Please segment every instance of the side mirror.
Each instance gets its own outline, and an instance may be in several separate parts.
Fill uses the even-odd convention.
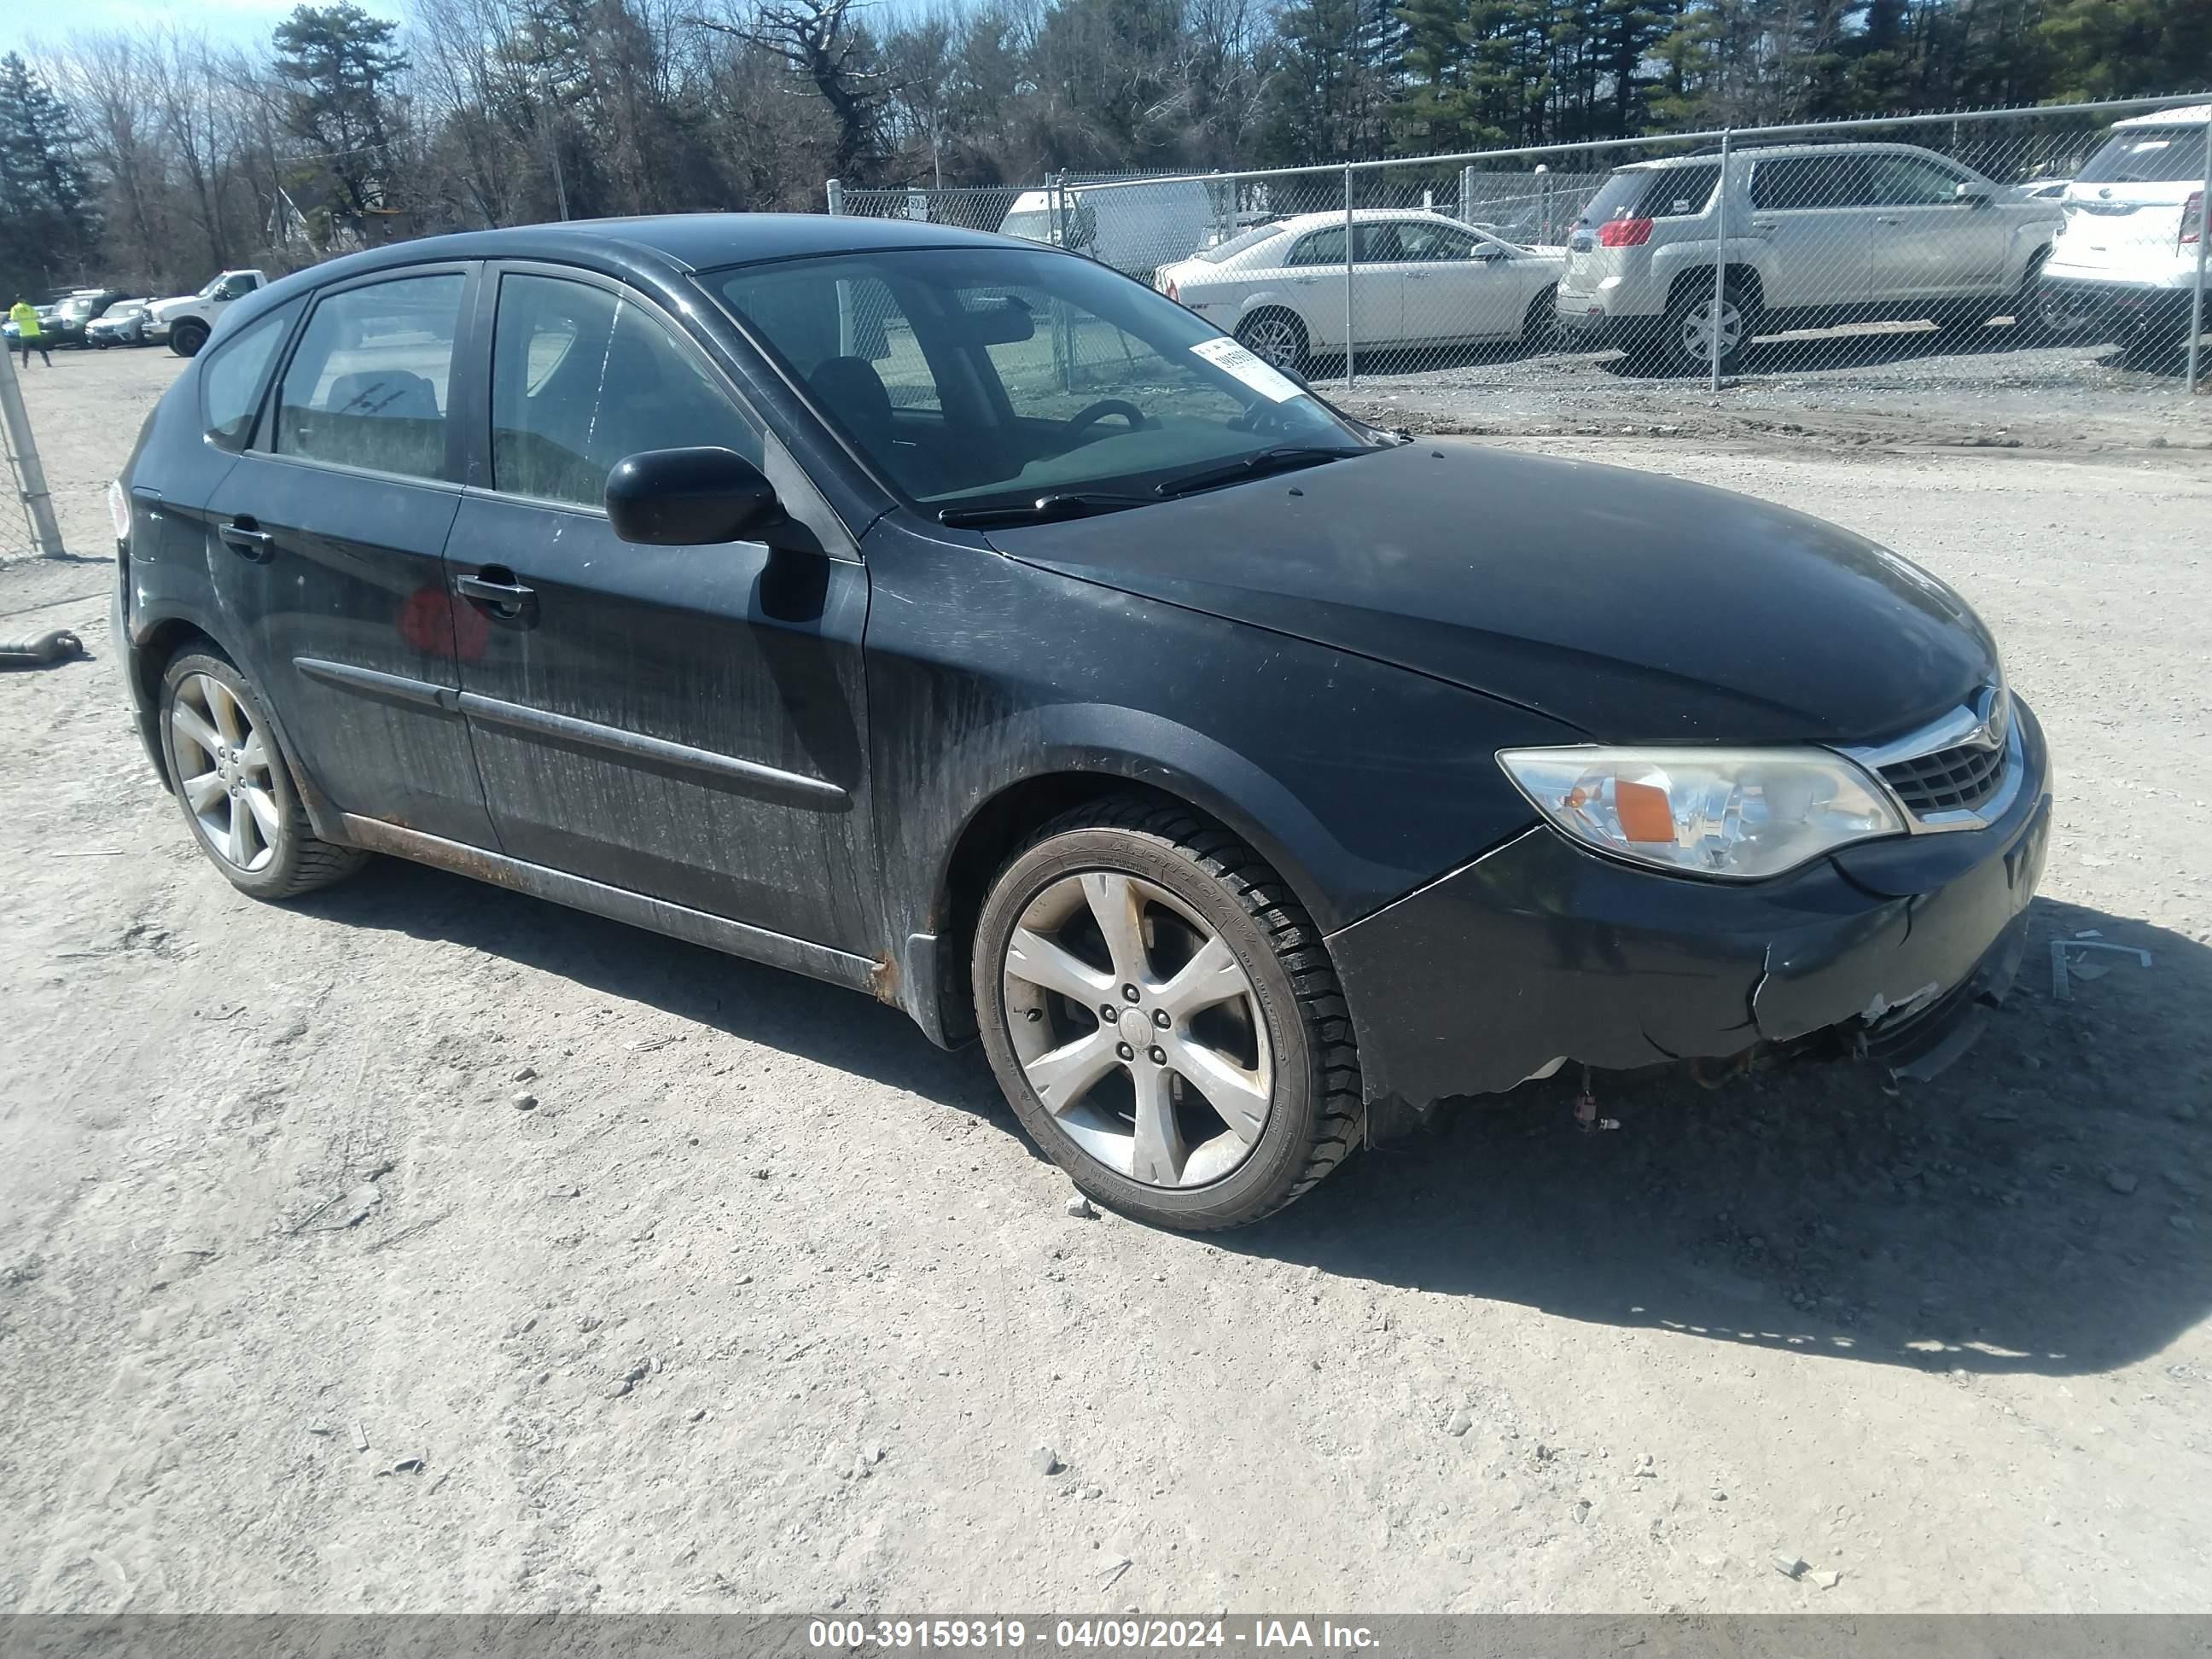
[[[1987,187],[1976,182],[1963,181],[1955,185],[1954,193],[1956,200],[1962,204],[1976,207],[1984,207],[1990,204],[1991,198]]]
[[[643,452],[623,459],[610,472],[605,489],[605,505],[616,534],[625,542],[650,545],[702,545],[747,539],[777,513],[775,491],[759,469],[732,451],[716,446]]]
[[[1505,260],[1510,257],[1510,252],[1504,247],[1493,243],[1484,242],[1476,244],[1470,257],[1480,262],[1495,262]]]

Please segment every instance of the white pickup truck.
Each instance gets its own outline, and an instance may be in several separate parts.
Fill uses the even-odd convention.
[[[229,305],[265,285],[267,279],[259,269],[223,270],[195,295],[156,300],[149,309],[145,333],[147,340],[157,342],[166,339],[173,350],[181,356],[192,357],[204,345],[218,318]]]

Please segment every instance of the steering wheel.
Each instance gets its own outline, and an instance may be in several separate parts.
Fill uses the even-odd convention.
[[[1146,419],[1142,410],[1130,402],[1117,398],[1106,398],[1092,404],[1071,418],[1067,423],[1072,434],[1079,434],[1107,416],[1118,415],[1124,418],[1132,431],[1141,429]]]

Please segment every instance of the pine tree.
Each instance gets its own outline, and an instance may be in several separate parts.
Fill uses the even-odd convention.
[[[43,299],[45,291],[71,279],[81,279],[99,239],[100,223],[85,170],[77,155],[82,139],[73,113],[16,53],[0,58],[0,284],[9,291],[2,306],[21,295]]]
[[[325,182],[325,212],[356,218],[383,205],[392,171],[390,154],[395,82],[409,64],[394,41],[397,24],[369,15],[346,0],[328,7],[300,4],[274,32],[275,73],[288,90],[288,122],[294,136],[314,147],[301,186],[314,179]]]

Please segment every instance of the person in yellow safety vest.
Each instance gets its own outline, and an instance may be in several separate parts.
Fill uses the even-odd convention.
[[[16,342],[21,352],[23,365],[27,369],[31,352],[36,349],[47,368],[52,368],[51,356],[44,342],[37,311],[28,301],[20,299],[10,309],[9,316],[16,331]]]

